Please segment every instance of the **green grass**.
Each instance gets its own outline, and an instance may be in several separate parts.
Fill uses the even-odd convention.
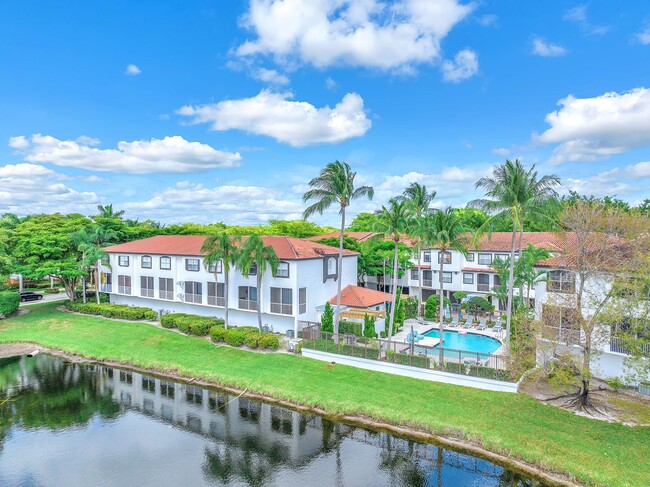
[[[56,310],[57,302],[30,306],[31,313],[0,322],[0,342],[27,341],[91,358],[112,360],[161,371],[176,371],[185,376],[198,377],[321,408],[333,414],[359,414],[402,425],[415,425],[440,434],[461,436],[481,444],[487,449],[558,471],[568,473],[587,483],[601,485],[650,485],[650,474],[647,467],[650,456],[650,427],[634,428],[587,419],[540,403],[527,395],[498,393],[423,381],[336,365],[285,354],[261,354],[225,347],[216,347],[203,339],[185,336],[145,324],[117,322],[97,317],[67,314]]]

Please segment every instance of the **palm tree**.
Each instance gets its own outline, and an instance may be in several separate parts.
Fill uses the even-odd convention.
[[[74,232],[70,237],[82,254],[81,263],[82,270],[86,273],[90,272],[94,276],[95,284],[95,292],[97,304],[100,304],[99,267],[99,261],[107,255],[103,249],[103,245],[115,239],[116,235],[111,231],[100,225],[93,225]],[[85,273],[82,278],[83,296],[83,302],[87,302],[86,281]]]
[[[124,210],[120,210],[116,211],[113,208],[113,204],[109,204],[105,205],[98,205],[97,208],[99,212],[98,217],[105,218],[119,218],[123,216],[125,212]]]
[[[439,292],[440,296],[439,307],[439,333],[440,337],[439,354],[439,364],[442,368],[444,361],[444,348],[443,344],[444,334],[444,287],[443,274],[444,257],[451,249],[467,255],[470,238],[466,230],[463,225],[463,219],[449,207],[444,210],[437,210],[424,216],[422,224],[422,236],[426,245],[430,247],[439,249]]]
[[[511,325],[514,279],[514,267],[516,251],[516,238],[519,231],[523,237],[524,220],[534,218],[541,220],[552,220],[548,215],[549,206],[558,196],[555,187],[561,184],[560,178],[555,175],[547,175],[539,178],[534,164],[528,171],[518,159],[512,162],[507,159],[505,163],[494,168],[492,176],[483,177],[476,182],[475,187],[485,189],[486,198],[472,201],[468,204],[483,210],[492,216],[478,229],[477,236],[489,231],[497,221],[512,220],[512,234],[509,271],[506,328],[506,345],[509,341]]]
[[[426,186],[414,182],[405,189],[402,196],[411,206],[415,213],[416,221],[413,229],[417,239],[418,286],[419,290],[419,303],[422,304],[422,300],[423,292],[421,284],[422,280],[421,276],[422,272],[421,265],[421,237],[419,234],[419,229],[422,219],[423,214],[429,211],[430,204],[436,195],[436,191],[428,192]]]
[[[224,325],[225,329],[228,329],[229,317],[229,273],[231,268],[236,266],[239,258],[239,253],[238,248],[241,241],[240,237],[231,237],[225,232],[219,232],[207,237],[203,243],[201,251],[205,253],[204,260],[204,265],[208,271],[211,266],[214,266],[214,272],[215,286],[217,286],[218,280],[218,266],[220,262],[224,276],[224,306],[225,310]]]
[[[77,250],[81,252],[81,258],[80,267],[83,272],[82,279],[82,295],[83,303],[87,303],[86,282],[86,276],[90,269],[90,264],[87,257],[88,252],[93,249],[93,244],[90,238],[90,234],[88,228],[83,228],[70,234],[70,238],[77,248]]]
[[[526,286],[526,294],[525,303],[527,308],[530,308],[530,292],[533,286],[538,282],[543,281],[547,275],[547,270],[536,270],[534,266],[539,261],[549,258],[551,255],[549,251],[543,248],[539,248],[529,244],[523,251],[520,258],[516,264],[516,275],[520,282],[520,289]]]
[[[337,160],[323,168],[318,177],[312,179],[309,183],[310,190],[305,193],[303,197],[304,202],[311,200],[318,200],[306,208],[303,214],[304,219],[317,213],[321,214],[335,203],[340,207],[341,223],[339,241],[339,249],[337,267],[337,305],[335,310],[334,327],[334,334],[338,334],[339,324],[343,251],[343,246],[345,227],[345,219],[346,209],[353,200],[366,196],[371,200],[374,194],[374,189],[369,186],[354,187],[354,181],[357,173],[352,171],[348,164]]]
[[[262,284],[263,277],[269,268],[273,276],[276,276],[280,261],[272,247],[265,244],[262,237],[258,235],[251,235],[244,241],[240,251],[237,266],[245,277],[249,274],[254,265],[256,266],[257,286],[257,303],[258,325],[260,331],[262,331],[262,312],[261,308]]]
[[[392,333],[394,322],[398,273],[398,262],[399,244],[402,236],[406,235],[409,230],[409,221],[412,214],[412,207],[405,201],[401,199],[393,198],[388,201],[388,209],[385,205],[377,213],[377,221],[374,226],[374,231],[386,238],[394,241],[393,270],[392,303],[391,303],[388,340],[392,340]]]

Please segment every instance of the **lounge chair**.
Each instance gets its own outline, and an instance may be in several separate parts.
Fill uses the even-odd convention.
[[[487,321],[484,317],[483,319],[481,319],[477,328],[477,330],[485,330],[487,327]]]
[[[472,327],[473,325],[473,318],[471,317],[469,317],[466,322],[462,327],[464,329],[468,329]]]
[[[503,327],[501,323],[499,321],[492,329],[492,331],[496,333],[501,333],[499,332],[503,331]]]
[[[458,319],[454,318],[453,318],[451,322],[447,324],[446,323],[446,327],[455,327],[459,326]]]

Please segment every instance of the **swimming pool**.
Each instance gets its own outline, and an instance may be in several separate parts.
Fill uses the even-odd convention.
[[[443,336],[443,348],[453,350],[459,350],[467,352],[491,354],[501,347],[501,343],[499,340],[486,336],[473,333],[460,334],[456,331],[445,330]],[[423,334],[425,336],[439,338],[439,329],[432,329]]]

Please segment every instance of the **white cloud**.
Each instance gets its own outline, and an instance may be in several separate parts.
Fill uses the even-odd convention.
[[[66,212],[82,212],[91,210],[97,203],[98,199],[96,194],[92,192],[80,192],[72,189],[59,181],[67,178],[41,165],[23,163],[13,165],[9,164],[0,168],[0,213],[11,212],[21,215],[39,213]]]
[[[129,64],[126,68],[125,70],[125,74],[131,76],[136,76],[142,73],[140,69],[137,65],[133,64]]]
[[[464,49],[457,53],[453,61],[449,60],[444,60],[442,64],[443,77],[444,81],[456,83],[472,77],[478,72],[478,57],[476,53],[469,49]]]
[[[298,147],[316,143],[335,143],[363,135],[371,126],[371,121],[366,117],[362,98],[356,93],[347,93],[340,102],[332,108],[328,106],[318,108],[306,102],[292,101],[293,96],[291,92],[277,93],[263,89],[259,94],[251,98],[222,101],[215,104],[199,106],[185,106],[177,110],[178,114],[192,118],[191,123],[210,123],[212,130],[224,131],[234,129],[254,134],[270,136],[278,141]]]
[[[300,219],[304,206],[298,197],[289,198],[282,191],[271,188],[255,186],[222,185],[211,188],[199,184],[183,181],[154,194],[150,199],[143,201],[134,201],[121,204],[120,208],[128,210],[129,214],[142,218],[149,218],[165,221],[186,221],[207,222],[222,221],[240,224],[255,224],[265,222],[270,218],[285,219]]]
[[[553,151],[551,162],[560,163],[567,161],[594,161],[650,144],[650,89],[638,88],[621,94],[614,92],[591,98],[577,98],[569,96],[559,101],[560,109],[548,114],[545,119],[551,127],[540,135],[533,134],[533,140],[546,144],[559,144]]]
[[[566,11],[563,17],[564,20],[576,23],[578,25],[588,34],[602,35],[606,33],[611,29],[608,26],[596,25],[590,23],[587,17],[587,5],[578,5]]]
[[[481,25],[485,27],[493,26],[497,25],[499,18],[496,14],[487,14],[481,16],[477,18],[477,22]]]
[[[252,77],[266,83],[273,85],[284,85],[289,84],[290,81],[288,77],[279,73],[277,70],[263,68],[259,68],[251,72]]]
[[[511,152],[511,150],[506,148],[496,148],[492,149],[492,154],[504,157],[508,156]]]
[[[328,90],[334,90],[337,88],[337,84],[333,78],[329,77],[325,79],[325,85]]]
[[[625,168],[625,172],[628,177],[636,179],[650,177],[650,160],[645,162],[641,162],[631,165],[630,165]]]
[[[241,159],[240,154],[216,150],[208,145],[197,142],[190,142],[179,136],[169,136],[162,139],[138,140],[130,142],[122,141],[118,142],[117,149],[100,149],[77,141],[67,140],[60,140],[53,137],[35,134],[28,138],[23,136],[11,137],[9,145],[23,152],[25,160],[29,162],[49,163],[61,166],[81,168],[88,170],[137,174],[158,173],[182,173],[203,171],[216,168],[228,168],[238,166]]]
[[[636,34],[635,37],[636,41],[644,45],[649,45],[650,43],[650,25],[648,25],[644,30]]]
[[[415,65],[432,62],[440,57],[440,42],[454,26],[469,14],[475,7],[474,3],[462,4],[455,0],[403,0],[390,4],[372,0],[251,0],[249,10],[243,20],[243,24],[256,35],[256,39],[247,41],[238,48],[236,53],[241,56],[260,54],[274,56],[277,61],[285,63],[296,60],[322,68],[334,65],[343,65],[390,70],[411,71]]]
[[[102,142],[98,139],[93,137],[82,135],[75,139],[76,142],[80,144],[91,146],[96,146],[100,144]]]
[[[567,51],[566,48],[562,47],[561,45],[549,43],[543,39],[539,37],[534,37],[532,43],[533,41],[532,53],[539,56],[546,57],[558,57],[566,55]]]

